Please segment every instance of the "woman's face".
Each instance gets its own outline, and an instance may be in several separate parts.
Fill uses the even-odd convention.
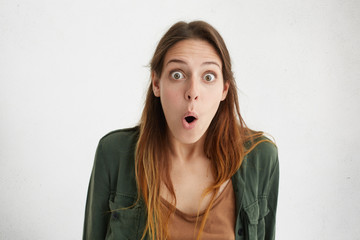
[[[227,94],[229,84],[224,82],[222,72],[222,62],[212,45],[205,41],[201,40],[184,40],[177,43],[169,49],[165,56],[162,74],[159,79],[153,72],[152,76],[153,90],[156,97],[160,97],[160,99],[171,137],[181,143],[189,144],[197,142],[204,134],[208,128],[218,108],[221,101],[224,100]]]

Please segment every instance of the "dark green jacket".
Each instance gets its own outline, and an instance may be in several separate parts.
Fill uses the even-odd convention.
[[[112,131],[101,139],[97,149],[89,186],[86,206],[83,239],[114,239],[118,240],[127,239],[140,239],[146,222],[146,218],[144,205],[140,201],[135,207],[124,210],[116,210],[121,208],[131,206],[137,198],[137,189],[134,171],[134,152],[139,132],[137,128]],[[240,169],[233,175],[232,180],[236,201],[236,219],[235,232],[236,240],[245,239],[252,240],[275,239],[275,224],[278,190],[279,172],[277,148],[272,143],[262,142],[251,151],[244,159]]]

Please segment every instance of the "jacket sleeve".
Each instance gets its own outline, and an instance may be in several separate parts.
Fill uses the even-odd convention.
[[[275,238],[275,230],[276,218],[277,202],[278,198],[279,176],[279,165],[277,148],[274,148],[271,158],[275,159],[274,167],[273,168],[270,177],[269,182],[268,199],[268,204],[269,212],[265,218],[265,239],[268,240],[274,240]]]
[[[91,174],[87,197],[83,234],[83,240],[101,240],[105,239],[110,216],[109,211],[110,182],[110,177],[109,172],[106,165],[106,160],[103,152],[101,140],[96,151],[93,169]]]

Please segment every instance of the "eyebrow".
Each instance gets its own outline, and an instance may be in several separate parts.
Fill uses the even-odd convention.
[[[184,61],[179,59],[173,59],[169,60],[166,64],[167,65],[170,63],[175,62],[173,63],[188,64]],[[220,65],[216,62],[212,61],[206,61],[208,62],[204,62],[200,65],[215,65],[219,67],[221,69]]]

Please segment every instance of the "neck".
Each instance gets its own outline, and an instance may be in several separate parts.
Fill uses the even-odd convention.
[[[190,144],[179,142],[178,140],[173,137],[171,137],[171,142],[170,155],[173,160],[176,160],[183,163],[187,163],[192,162],[197,160],[195,159],[202,159],[206,158],[204,151],[205,133],[198,141]]]

